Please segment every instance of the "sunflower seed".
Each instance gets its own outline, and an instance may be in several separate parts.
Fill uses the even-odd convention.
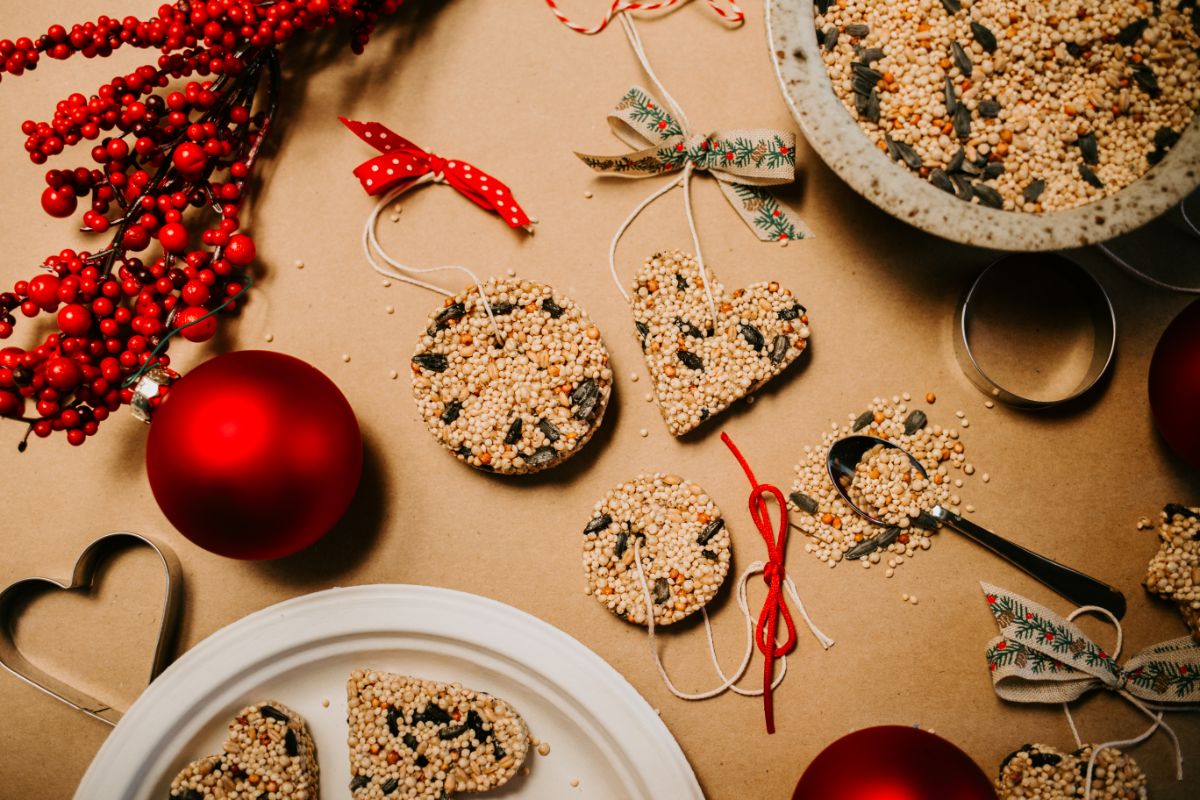
[[[947,173],[954,173],[961,170],[965,162],[965,152],[964,148],[960,147],[957,152],[953,155],[948,164],[946,170]]]
[[[852,427],[852,432],[857,432],[871,424],[874,420],[874,412],[868,409],[858,416],[855,420]]]
[[[983,169],[983,179],[993,179],[998,177],[1006,171],[1003,162],[991,162]]]
[[[670,597],[670,585],[668,579],[659,577],[654,581],[653,595],[654,603],[658,605],[666,603]]]
[[[856,103],[860,102],[859,97],[864,108],[869,99],[871,94],[875,91],[876,83],[868,78],[857,74],[852,77],[851,86],[852,90],[856,97]]]
[[[679,360],[687,367],[694,370],[704,371],[704,364],[702,358],[693,353],[685,350],[679,350],[677,353]]]
[[[972,21],[970,24],[971,31],[975,39],[986,52],[990,53],[994,53],[997,48],[998,44],[995,36],[990,29],[978,22]]]
[[[271,705],[263,705],[259,707],[259,713],[264,717],[286,723],[290,721],[289,717]]]
[[[739,332],[746,342],[757,351],[761,351],[765,344],[764,338],[759,330],[753,325],[746,323],[739,323]]]
[[[902,529],[896,526],[886,528],[881,534],[873,538],[879,543],[879,547],[884,548],[890,545],[903,533]]]
[[[947,12],[949,14],[953,15],[957,13],[962,9],[959,0],[941,0],[942,4]]]
[[[953,174],[950,177],[955,187],[956,196],[965,201],[970,201],[974,196],[974,192],[971,180],[967,176],[959,174]]]
[[[292,757],[296,757],[299,753],[299,749],[297,740],[294,732],[290,727],[286,730],[284,739],[285,747],[285,752]]]
[[[978,109],[981,116],[987,118],[996,118],[1001,110],[1000,104],[996,101],[992,99],[986,99],[979,102]]]
[[[1099,164],[1098,144],[1094,133],[1088,133],[1077,138],[1076,143],[1080,150],[1085,163],[1091,165]]]
[[[981,204],[994,208],[999,209],[1003,207],[1003,199],[999,192],[992,187],[982,183],[976,183],[971,186],[975,195],[979,199]]]
[[[1089,184],[1097,188],[1103,188],[1104,184],[1101,180],[1091,168],[1080,162],[1078,169],[1080,176]]]
[[[786,334],[780,334],[775,337],[770,356],[772,362],[777,364],[783,361],[790,347],[790,341]]]
[[[1026,186],[1023,191],[1023,197],[1026,202],[1032,203],[1036,202],[1044,190],[1046,185],[1044,179],[1035,179]]]
[[[458,400],[454,400],[447,404],[440,418],[442,423],[446,425],[450,425],[457,420],[461,413],[462,407],[462,402]]]
[[[965,103],[959,103],[953,116],[953,125],[956,135],[963,139],[969,138],[971,133],[971,113]]]
[[[1162,150],[1166,150],[1174,146],[1180,140],[1180,134],[1168,127],[1161,127],[1156,132],[1154,136],[1154,144],[1157,149]]]
[[[610,526],[613,520],[611,516],[606,514],[591,519],[583,531],[585,535],[598,532],[603,530]]]
[[[387,710],[386,721],[389,731],[393,737],[399,736],[400,732],[400,724],[402,718],[394,706]]]
[[[691,336],[697,338],[704,338],[704,334],[700,329],[679,317],[675,317],[674,323],[684,335]]]
[[[1123,45],[1133,45],[1140,39],[1147,28],[1149,24],[1149,20],[1144,18],[1135,21],[1125,26],[1117,33],[1116,38],[1117,42]]]
[[[505,445],[512,445],[519,441],[521,437],[523,422],[522,418],[518,416],[512,422],[504,440]]]
[[[617,536],[617,540],[614,549],[614,557],[619,560],[625,553],[628,547],[629,537],[627,533],[623,531],[620,531]]]
[[[949,76],[945,76],[943,89],[944,99],[947,115],[953,115],[956,111],[958,107],[958,98],[954,85]]]
[[[910,169],[917,170],[922,166],[922,160],[913,148],[908,144],[885,135],[888,144],[889,150],[893,153],[893,157],[898,160],[902,160]]]
[[[449,322],[461,319],[466,313],[465,305],[461,302],[456,302],[442,310],[434,320],[436,325],[441,326],[446,326]]]
[[[725,524],[723,518],[718,518],[709,522],[699,535],[696,541],[699,545],[704,546],[721,531]]]
[[[683,275],[679,273],[675,273],[675,277],[677,285],[677,289],[680,291],[685,291],[688,287],[688,283],[686,279]]]
[[[529,455],[525,457],[526,464],[531,467],[541,467],[547,465],[555,459],[557,454],[554,448],[549,444],[539,448]]]
[[[561,432],[551,421],[544,419],[540,419],[537,424],[539,428],[545,436],[549,442],[553,443],[562,438]]]
[[[493,316],[504,316],[512,313],[516,308],[515,304],[506,302],[500,303],[489,303]]]
[[[790,308],[781,310],[777,312],[778,319],[788,321],[796,319],[805,314],[806,310],[803,306],[797,303],[797,304]]]
[[[961,45],[956,41],[951,42],[951,53],[953,61],[963,75],[971,78],[973,70],[973,65],[969,57]]]
[[[381,790],[385,795],[395,792],[399,786],[399,780],[396,778],[390,778],[380,786]]]
[[[461,724],[456,726],[449,726],[440,731],[438,735],[440,740],[447,741],[462,735],[468,730],[468,726],[465,724]]]
[[[824,15],[828,10],[831,4],[832,0],[816,0],[816,5],[818,13]]]
[[[877,550],[881,547],[880,540],[880,535],[864,540],[846,551],[843,557],[848,560],[856,560],[864,557]]]
[[[717,553],[709,549],[701,549],[701,555],[708,559],[708,560],[715,561],[718,559]]]
[[[449,366],[446,356],[435,353],[425,353],[415,355],[411,361],[424,369],[437,373],[444,372]]]
[[[845,33],[850,36],[861,39],[869,35],[870,31],[869,25],[861,23],[853,23],[845,26]]]
[[[825,30],[824,37],[824,46],[826,50],[833,50],[837,43],[839,38],[839,29],[834,26],[830,26]]]
[[[868,66],[886,56],[882,49],[875,47],[863,49],[859,57],[860,61]]]
[[[935,168],[930,171],[929,180],[935,187],[952,194],[954,193],[954,186],[950,179],[944,171],[939,168]]]
[[[883,79],[883,74],[864,63],[856,62],[851,62],[851,70],[854,75],[862,78],[868,82],[870,86],[874,86]]]
[[[437,724],[446,724],[450,722],[452,718],[448,712],[440,706],[435,703],[430,703],[423,709],[413,715],[412,724],[415,725],[421,722],[431,722]]]
[[[349,784],[349,790],[353,792],[368,785],[369,783],[369,776],[362,774],[360,774],[353,777]]]
[[[1151,68],[1143,64],[1137,64],[1133,66],[1133,77],[1135,82],[1148,94],[1152,97],[1157,97],[1160,93],[1160,87],[1156,76]]]
[[[817,501],[802,492],[794,491],[788,495],[789,500],[800,510],[810,514],[815,513],[818,509],[818,505]]]
[[[915,410],[906,417],[904,424],[905,435],[911,436],[922,429],[927,425],[928,421],[927,415],[922,410]]]
[[[583,420],[589,419],[596,413],[601,397],[601,392],[594,380],[589,378],[584,381],[572,391],[569,397],[572,405],[577,405],[578,408],[574,415],[576,419]]]
[[[1200,513],[1194,511],[1190,508],[1181,504],[1175,503],[1171,503],[1164,506],[1164,514],[1169,520],[1178,515],[1187,518],[1200,519]]]

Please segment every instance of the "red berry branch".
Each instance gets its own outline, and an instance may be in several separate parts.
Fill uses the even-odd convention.
[[[123,46],[158,50],[158,61],[103,84],[90,98],[76,92],[58,104],[50,122],[24,121],[21,126],[30,160],[37,165],[81,142],[91,142],[92,167],[48,170],[40,204],[51,217],[71,217],[84,199],[83,231],[111,237],[97,251],[65,249],[46,258],[37,277],[16,282],[11,292],[0,293],[0,341],[12,336],[17,317],[56,314],[57,331],[33,349],[0,348],[0,416],[23,420],[38,438],[63,430],[72,445],[82,444],[112,412],[133,399],[136,380],[153,367],[168,367],[167,343],[175,334],[197,343],[213,337],[219,314],[235,313],[252,281],[246,270],[256,258],[254,239],[240,231],[239,215],[256,161],[271,128],[279,92],[278,48],[300,33],[348,23],[353,52],[361,53],[378,19],[397,12],[404,0],[179,0],[148,19],[106,17],[69,28],[53,24],[41,38],[0,39],[0,73],[18,76],[37,67],[41,58],[104,57]]]

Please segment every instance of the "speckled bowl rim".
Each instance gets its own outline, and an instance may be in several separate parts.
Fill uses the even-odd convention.
[[[1008,251],[1046,251],[1085,246],[1107,240],[1137,228],[1168,210],[1200,185],[1200,114],[1192,121],[1163,161],[1124,189],[1101,200],[1072,209],[1041,214],[1005,211],[962,201],[924,181],[876,149],[835,94],[819,52],[815,32],[813,0],[767,0],[766,33],[776,74],[789,108],[812,149],[853,189],[894,217],[923,230],[959,243]]]

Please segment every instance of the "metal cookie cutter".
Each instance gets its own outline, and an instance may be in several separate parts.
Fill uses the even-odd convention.
[[[176,627],[182,587],[182,573],[178,559],[168,547],[148,537],[133,532],[113,532],[100,537],[87,546],[78,557],[70,581],[41,577],[32,577],[17,581],[0,592],[0,667],[27,683],[91,717],[115,727],[122,714],[107,704],[47,673],[30,663],[16,646],[13,630],[21,599],[33,593],[52,587],[69,590],[91,590],[98,565],[115,550],[128,545],[147,546],[158,555],[165,573],[164,600],[158,638],[150,674],[151,682],[168,666]]]
[[[1039,409],[1065,403],[1082,395],[1092,388],[1107,371],[1114,357],[1116,344],[1116,320],[1111,301],[1102,286],[1090,273],[1074,262],[1059,255],[1044,253],[1007,255],[987,267],[979,274],[958,305],[954,322],[954,339],[955,353],[960,366],[969,379],[988,396],[1016,408]],[[1092,358],[1086,373],[1074,389],[1063,396],[1046,399],[1036,399],[1022,396],[999,384],[986,373],[972,350],[971,337],[972,306],[986,291],[989,276],[1015,262],[1025,262],[1070,281],[1086,306],[1093,323],[1094,339]]]

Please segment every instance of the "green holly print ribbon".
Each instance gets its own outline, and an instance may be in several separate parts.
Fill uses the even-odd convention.
[[[1159,703],[1194,703],[1200,701],[1200,646],[1190,635],[1158,644],[1137,653],[1122,665],[1072,623],[1033,601],[989,584],[981,583],[986,601],[1002,634],[988,643],[986,654],[996,693],[1004,699],[1022,702],[1054,703],[1071,701],[1094,689],[1104,688],[1127,693],[1143,700]]]
[[[624,155],[604,156],[575,153],[583,162],[597,172],[631,178],[653,177],[683,170],[690,162],[696,170],[708,171],[716,178],[726,198],[761,241],[801,239],[809,235],[806,228],[785,209],[765,187],[793,183],[795,176],[795,135],[790,132],[762,129],[719,131],[707,136],[689,134],[658,101],[643,89],[634,86],[622,98],[607,119],[618,137],[637,150]]]

